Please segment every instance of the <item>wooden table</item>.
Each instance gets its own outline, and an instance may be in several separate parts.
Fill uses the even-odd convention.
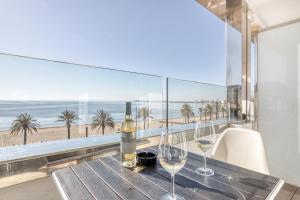
[[[111,156],[88,162],[55,171],[52,175],[63,199],[78,200],[92,200],[96,199],[111,200],[121,200],[119,199],[133,200],[158,199],[170,190],[170,176],[162,167],[159,163],[154,167],[138,167],[133,170],[123,168],[120,164],[119,155],[115,156]],[[182,196],[187,200],[216,200],[249,199],[257,200],[266,199],[273,199],[283,185],[283,181],[277,178],[252,171],[212,159],[208,159],[208,166],[215,171],[215,175],[208,177],[201,176],[194,172],[197,167],[202,166],[202,156],[189,153],[187,162],[185,166],[181,171],[177,173],[175,180],[176,184],[176,192]],[[142,150],[157,153],[157,147],[152,147]]]

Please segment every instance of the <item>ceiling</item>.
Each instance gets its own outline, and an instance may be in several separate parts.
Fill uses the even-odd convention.
[[[300,19],[300,0],[246,0],[253,11],[254,15],[253,17],[258,21],[259,21],[259,25],[263,28],[267,28],[287,22],[297,19]]]

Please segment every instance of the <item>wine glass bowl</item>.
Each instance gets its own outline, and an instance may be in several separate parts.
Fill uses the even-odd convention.
[[[175,194],[175,186],[174,184],[175,174],[183,168],[186,162],[187,156],[186,142],[185,133],[184,131],[176,131],[166,130],[162,132],[162,133],[159,146],[158,157],[161,165],[165,170],[171,174],[171,183],[172,185],[171,190],[171,194],[167,194],[161,197],[161,200],[184,200],[184,198],[179,195]]]
[[[200,167],[196,169],[196,173],[197,173],[203,176],[210,176],[214,175],[214,171],[212,169],[208,168],[207,167],[207,163],[206,159],[208,151],[212,148],[215,143],[216,139],[216,136],[213,121],[210,121],[208,126],[203,127],[201,122],[199,122],[197,123],[195,128],[194,135],[194,139],[197,146],[203,153],[203,167]]]

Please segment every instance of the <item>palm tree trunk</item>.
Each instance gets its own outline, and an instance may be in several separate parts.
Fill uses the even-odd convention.
[[[68,131],[68,139],[70,139],[70,127],[67,127]]]
[[[105,127],[103,125],[102,127],[102,132],[103,136],[105,132]]]
[[[225,118],[224,114],[224,110],[223,113],[223,118]]]
[[[88,137],[88,127],[86,127],[86,137]]]
[[[27,131],[28,130],[24,129],[24,135],[23,144],[26,145],[27,143]]]
[[[187,119],[189,125],[189,116],[187,116]]]
[[[146,127],[146,119],[144,119],[143,121],[144,131]]]

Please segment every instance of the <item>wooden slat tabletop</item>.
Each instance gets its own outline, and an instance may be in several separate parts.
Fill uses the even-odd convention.
[[[74,200],[93,200],[97,199],[110,200],[117,200],[121,199],[128,200],[156,200],[166,193],[170,191],[170,176],[162,167],[158,161],[155,167],[146,167],[138,166],[133,171],[122,167],[120,161],[120,155],[116,156],[111,156],[92,161],[86,162],[79,165],[58,170],[53,173],[53,177],[59,189],[63,199]],[[254,200],[273,199],[283,185],[283,181],[277,178],[252,171],[212,159],[208,159],[208,166],[215,171],[215,175],[208,177],[201,176],[194,172],[196,168],[203,165],[202,160],[202,156],[191,153],[189,153],[187,162],[183,169],[177,173],[175,178],[176,188],[176,192],[182,196],[187,200],[224,200],[239,199]],[[157,146],[148,148],[138,151],[149,151],[157,153]]]

